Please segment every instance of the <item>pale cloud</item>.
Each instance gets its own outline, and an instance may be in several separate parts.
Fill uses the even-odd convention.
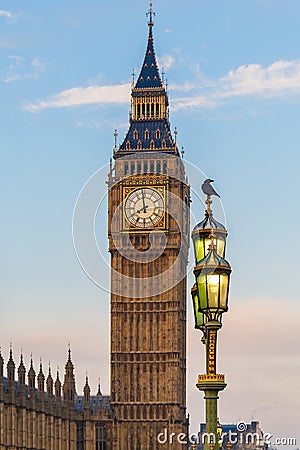
[[[24,109],[30,112],[38,112],[44,109],[69,107],[83,105],[115,103],[128,103],[130,99],[130,84],[121,84],[119,85],[96,86],[82,87],[77,87],[66,90],[45,100],[40,100],[34,103],[24,105]]]
[[[280,60],[266,67],[258,64],[244,65],[230,71],[224,76],[216,80],[205,78],[199,67],[194,81],[187,81],[181,85],[171,85],[169,90],[178,91],[178,96],[172,98],[172,107],[173,111],[190,108],[208,109],[216,108],[232,98],[243,97],[252,97],[257,100],[283,98],[300,94],[300,60],[285,61]],[[46,99],[27,104],[23,107],[28,111],[38,112],[44,109],[76,106],[93,104],[124,103],[129,103],[130,93],[130,84],[120,84],[118,85],[109,85],[81,87],[75,87],[61,92]],[[159,60],[162,66],[169,68],[174,64],[175,60],[172,55],[165,55]],[[32,61],[32,66],[39,66],[38,62]]]
[[[172,55],[168,54],[166,55],[161,56],[163,57],[158,58],[159,64],[159,66],[165,69],[166,70],[170,69],[174,64],[175,63],[175,59]]]
[[[185,82],[185,83],[181,85],[177,84],[173,84],[169,86],[169,90],[184,92],[189,92],[196,88],[198,86],[194,83],[188,82]]]
[[[245,66],[241,66],[236,69],[231,71],[224,77],[220,81],[224,86],[223,96],[225,96],[263,95],[269,97],[275,97],[295,93],[300,93],[300,61],[285,61],[281,60],[276,62],[265,68],[257,64],[252,64]]]
[[[212,98],[207,97],[203,96],[196,96],[194,97],[187,97],[177,98],[173,100],[172,101],[172,109],[173,111],[177,111],[181,109],[193,108],[195,107],[204,109],[211,108],[215,108],[217,105],[217,101]]]
[[[198,86],[194,83],[194,95],[176,99],[173,100],[174,110],[186,108],[206,108],[217,107],[227,99],[238,97],[255,97],[256,99],[277,98],[281,98],[300,94],[300,60],[288,61],[280,60],[266,67],[258,64],[254,64],[244,65],[232,70],[218,80],[214,81],[205,79],[200,80]],[[186,88],[189,84],[185,83],[182,90],[189,91]],[[176,86],[176,90],[180,90],[180,86]]]
[[[12,18],[12,16],[13,16],[11,12],[3,10],[0,10],[0,17]]]
[[[16,55],[11,55],[13,56],[9,56],[10,63],[6,70],[6,75],[3,81],[8,83],[25,80],[37,80],[42,72],[45,68],[45,65],[41,59],[36,57],[31,60],[32,61],[27,61],[24,57]]]

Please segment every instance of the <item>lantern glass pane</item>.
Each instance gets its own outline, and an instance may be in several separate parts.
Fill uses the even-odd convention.
[[[196,328],[200,328],[204,326],[204,314],[198,310],[196,317]]]
[[[227,309],[228,292],[229,282],[229,278],[227,274],[223,274],[221,275],[220,276],[220,305],[221,309]]]
[[[194,240],[195,259],[197,263],[202,260],[205,256],[204,251],[204,247],[203,236],[201,236],[198,234]]]
[[[214,275],[207,275],[207,282],[208,300],[208,304],[209,308],[218,308],[219,304],[219,286],[220,282],[219,275],[218,275],[212,274]]]
[[[225,256],[225,238],[222,236],[218,236],[216,244],[217,244],[217,251],[218,255],[222,257],[223,259]]]
[[[200,329],[204,326],[204,315],[199,309],[199,300],[198,293],[196,285],[191,291],[193,300],[194,315],[195,323],[195,328]]]
[[[211,240],[209,236],[207,236],[204,241],[205,251],[205,255],[203,256],[206,256],[208,254],[210,245],[211,245]]]
[[[207,300],[206,281],[206,276],[204,275],[199,275],[197,278],[197,283],[199,296],[200,304],[200,310],[206,310],[208,306],[207,304]]]

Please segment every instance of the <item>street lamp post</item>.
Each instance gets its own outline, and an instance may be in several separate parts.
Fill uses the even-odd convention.
[[[204,392],[206,407],[206,438],[204,446],[204,450],[219,449],[218,438],[218,412],[217,403],[219,392],[226,388],[225,376],[217,373],[217,360],[216,356],[217,342],[217,334],[222,326],[222,314],[228,310],[228,302],[229,284],[231,269],[230,265],[225,259],[225,253],[227,232],[224,226],[214,219],[211,208],[211,197],[207,194],[205,217],[194,229],[192,235],[195,254],[195,264],[194,273],[196,282],[191,290],[193,302],[195,322],[195,327],[203,332],[202,342],[206,345],[206,374],[198,376],[197,388]]]

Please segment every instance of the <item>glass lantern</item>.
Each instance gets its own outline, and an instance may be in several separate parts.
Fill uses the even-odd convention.
[[[199,310],[205,314],[209,321],[220,321],[222,314],[228,310],[228,299],[231,268],[230,264],[223,258],[217,254],[216,248],[213,242],[212,242],[208,254],[197,265],[194,270],[194,273],[196,277],[197,291],[199,298]],[[211,237],[212,241],[214,237]]]
[[[204,258],[207,256],[212,241],[211,234],[212,230],[214,233],[214,244],[216,248],[217,254],[224,258],[225,256],[226,243],[227,231],[223,225],[219,222],[214,219],[212,213],[210,214],[206,212],[205,217],[200,223],[196,225],[192,232],[192,236],[194,247],[196,265]]]

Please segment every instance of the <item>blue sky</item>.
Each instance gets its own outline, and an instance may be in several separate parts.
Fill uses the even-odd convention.
[[[178,141],[185,149],[185,158],[214,180],[216,188],[221,194],[229,233],[227,257],[233,266],[230,312],[225,318],[219,341],[220,371],[227,373],[228,387],[221,396],[220,417],[223,422],[259,419],[265,431],[280,437],[296,437],[300,446],[299,423],[299,316],[298,256],[300,249],[297,226],[299,222],[300,62],[299,38],[300,5],[297,0],[254,0],[200,1],[156,0],[155,45],[160,67],[164,67],[169,86],[172,128],[178,126]],[[1,190],[1,245],[0,268],[1,321],[0,336],[3,353],[8,354],[9,342],[13,342],[16,359],[22,346],[27,361],[32,350],[36,361],[42,356],[45,367],[51,359],[53,369],[64,364],[68,340],[72,342],[74,361],[77,366],[78,391],[82,390],[85,371],[89,371],[92,388],[96,390],[97,378],[101,376],[104,392],[109,392],[109,297],[87,278],[77,261],[72,242],[72,216],[77,197],[83,185],[94,172],[107,164],[112,153],[114,128],[122,140],[128,125],[129,97],[132,70],[139,71],[144,55],[147,33],[147,1],[108,2],[88,0],[84,2],[63,0],[49,2],[0,0],[0,38]],[[190,315],[189,330],[189,409],[192,415],[192,432],[204,417],[202,394],[194,392],[197,373],[204,369],[203,356],[199,356],[200,336],[194,329]],[[102,224],[100,240],[102,251],[106,252],[106,232]],[[192,212],[200,219],[204,213],[201,208]]]

